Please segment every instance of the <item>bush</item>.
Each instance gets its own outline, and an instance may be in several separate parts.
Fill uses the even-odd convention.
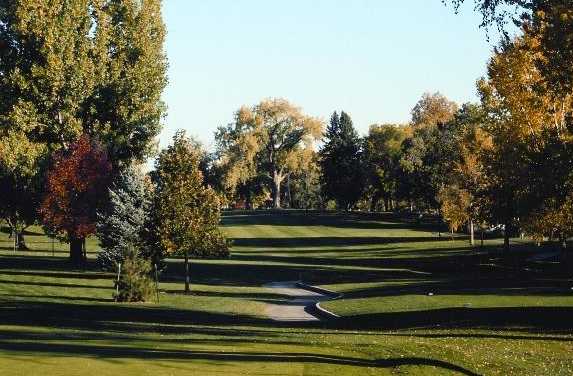
[[[153,294],[153,289],[152,268],[149,261],[137,256],[137,252],[129,251],[121,265],[121,272],[119,281],[117,283],[117,288],[118,292],[114,294],[114,299],[119,302],[146,302]]]

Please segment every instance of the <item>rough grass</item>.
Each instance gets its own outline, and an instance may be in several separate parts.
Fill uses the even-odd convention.
[[[498,240],[489,240],[482,251],[469,250],[465,239],[449,240],[438,237],[438,228],[396,221],[390,216],[328,215],[293,213],[246,215],[230,213],[224,217],[223,229],[235,242],[230,260],[195,260],[192,265],[192,296],[182,295],[182,262],[177,259],[169,260],[161,278],[159,303],[113,304],[113,275],[99,272],[92,263],[84,269],[73,269],[67,262],[67,247],[56,243],[52,257],[51,242],[34,227],[26,239],[32,251],[13,253],[7,234],[0,232],[0,375],[68,375],[87,374],[110,375],[234,374],[265,375],[321,375],[335,372],[339,375],[420,374],[573,374],[573,341],[572,328],[573,298],[567,273],[550,261],[527,263],[528,256],[542,250],[522,243],[511,256],[502,256],[496,251]],[[285,298],[262,286],[265,282],[301,279],[345,294],[342,299],[324,304],[344,318],[319,324],[275,323],[263,316],[266,303],[279,303]],[[95,256],[97,241],[87,242],[91,261]]]

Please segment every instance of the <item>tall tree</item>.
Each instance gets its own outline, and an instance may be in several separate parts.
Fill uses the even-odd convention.
[[[111,162],[116,167],[129,164],[132,159],[143,161],[152,152],[165,108],[160,98],[162,91],[166,84],[166,59],[163,49],[165,31],[161,15],[161,0],[116,0],[112,1],[88,0],[46,1],[42,0],[0,1],[0,135],[17,134],[23,145],[35,145],[31,153],[42,149],[42,159],[58,150],[68,150],[84,133],[106,144]],[[11,187],[20,187],[18,194],[5,196],[3,206],[22,209],[35,201],[32,191],[14,183]],[[9,178],[15,181],[16,175]]]
[[[371,192],[371,210],[377,210],[379,202],[382,198],[385,211],[392,209],[392,203],[397,197],[397,193],[400,169],[399,162],[401,156],[402,144],[405,139],[410,132],[408,127],[389,124],[373,125],[369,128],[369,133],[366,139],[366,159],[369,188]]]
[[[365,174],[363,170],[363,148],[362,142],[355,129],[349,115],[342,111],[339,117],[334,111],[325,134],[325,143],[320,152],[321,179],[325,196],[336,201],[338,208],[345,210],[350,210],[362,196],[364,189]]]
[[[8,223],[15,238],[15,244],[20,249],[26,249],[23,232],[27,227],[35,222],[41,198],[42,185],[41,176],[42,167],[45,163],[45,146],[41,144],[30,142],[22,132],[12,130],[0,129],[0,217]]]
[[[44,143],[52,149],[66,148],[83,133],[96,135],[101,141],[110,144],[110,158],[114,164],[135,158],[142,160],[147,156],[160,129],[160,120],[165,110],[159,97],[165,85],[166,62],[162,46],[165,32],[161,14],[161,0],[130,1],[71,0],[66,1],[14,0],[0,3],[0,119],[0,127],[23,130],[31,141]]]
[[[438,92],[432,94],[428,93],[424,93],[421,98],[414,107],[411,112],[412,118],[412,124],[414,127],[433,126],[440,124],[444,124],[452,120],[458,108],[456,103],[447,99],[445,96]]]
[[[71,144],[68,150],[63,150],[57,153],[47,177],[46,195],[42,203],[40,211],[45,223],[51,231],[64,237],[64,239],[70,242],[70,260],[77,265],[85,261],[85,239],[96,232],[97,209],[103,206],[111,170],[111,165],[108,159],[106,151],[95,141],[90,139],[88,135],[83,135],[79,140]]]
[[[186,137],[184,132],[178,131],[173,139],[173,143],[161,152],[156,162],[156,169],[153,174],[156,187],[156,198],[155,209],[157,213],[158,223],[157,231],[164,254],[183,254],[185,258],[185,293],[190,292],[189,261],[190,256],[207,258],[222,257],[228,256],[228,244],[218,228],[220,217],[220,209],[219,198],[213,189],[204,185],[204,180],[200,168],[200,164],[202,152],[197,146],[196,142]]]
[[[320,166],[318,162],[318,153],[309,148],[303,153],[297,154],[299,167],[295,170],[299,171],[295,173],[289,178],[290,201],[291,200],[290,206],[295,208],[304,209],[318,208],[322,207],[323,203],[320,180]]]
[[[296,155],[313,146],[313,143],[322,135],[322,122],[318,119],[303,114],[300,109],[284,99],[265,99],[252,108],[243,107],[237,111],[234,122],[225,127],[220,127],[216,135],[220,155],[223,162],[226,166],[225,185],[232,189],[259,176],[263,176],[270,182],[274,208],[281,208],[281,188],[284,181],[292,173],[297,171]]]

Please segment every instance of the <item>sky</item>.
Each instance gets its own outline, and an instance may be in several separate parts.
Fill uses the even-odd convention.
[[[370,125],[376,123],[404,123],[410,119],[410,111],[424,92],[438,91],[459,103],[477,100],[475,85],[477,79],[485,74],[487,60],[491,54],[494,42],[487,42],[485,30],[479,28],[481,16],[473,10],[473,1],[467,1],[458,14],[437,0],[164,0],[163,15],[167,30],[166,51],[169,62],[169,82],[163,97],[169,109],[160,138],[160,146],[166,146],[177,129],[184,129],[210,149],[214,142],[214,132],[218,126],[230,123],[236,110],[243,105],[254,105],[264,98],[282,97],[300,107],[307,114],[328,120],[332,112],[343,110],[350,115],[359,133],[366,134]]]

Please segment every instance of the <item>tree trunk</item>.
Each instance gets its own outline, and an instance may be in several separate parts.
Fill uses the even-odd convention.
[[[275,169],[274,171],[273,169],[273,206],[276,210],[281,208],[281,189],[282,177],[280,173]]]
[[[85,262],[83,250],[83,239],[79,238],[72,237],[70,240],[70,253],[69,257],[71,262],[76,265],[80,265],[84,263]]]
[[[291,190],[290,181],[290,175],[291,174],[287,175],[287,206],[288,208],[292,208],[293,207],[292,202]]]
[[[85,237],[82,241],[82,247],[84,260],[87,260],[87,252],[86,245],[86,241]]]
[[[508,221],[506,221],[504,230],[504,250],[505,252],[509,252],[510,246],[510,230]]]
[[[189,261],[188,250],[185,250],[185,294],[189,294],[190,292],[190,280],[189,265]]]
[[[19,233],[16,233],[17,245],[17,249],[21,251],[28,250],[29,250],[25,243],[24,235],[23,231]]]
[[[375,212],[377,210],[377,206],[380,199],[380,195],[377,191],[372,197],[370,206],[370,210],[371,212]]]
[[[473,247],[475,245],[474,230],[474,225],[473,220],[470,219],[469,225],[470,235],[470,245]]]

